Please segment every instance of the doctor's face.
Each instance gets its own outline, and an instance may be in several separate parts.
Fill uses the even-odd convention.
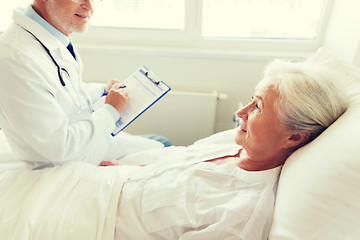
[[[74,32],[83,32],[87,30],[89,23],[89,21],[94,11],[94,0],[47,0],[45,3],[45,16],[43,16],[48,22],[63,33],[68,36]]]
[[[288,137],[288,133],[281,131],[283,124],[279,119],[275,103],[278,98],[278,93],[271,82],[263,79],[256,88],[251,102],[243,108],[238,111],[237,114],[240,118],[239,126],[236,132],[235,138],[235,142],[240,145],[243,146],[249,156],[253,156],[270,157],[275,152],[282,148]]]

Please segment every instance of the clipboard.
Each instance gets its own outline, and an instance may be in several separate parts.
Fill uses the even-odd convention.
[[[128,93],[129,99],[128,103],[124,109],[120,114],[120,119],[116,123],[116,127],[111,135],[115,136],[123,130],[139,117],[143,113],[152,106],[167,93],[172,89],[165,83],[156,75],[154,73],[144,66],[141,66],[129,76],[125,80],[121,81],[126,85],[126,89]]]

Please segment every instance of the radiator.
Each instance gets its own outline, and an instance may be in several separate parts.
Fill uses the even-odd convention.
[[[224,94],[220,94],[216,91],[209,93],[204,93],[182,92],[171,91],[145,112],[123,131],[133,134],[143,134],[156,133],[168,137],[173,145],[182,146],[186,146],[191,144],[197,140],[209,136],[215,132],[216,110],[217,100],[228,97]]]

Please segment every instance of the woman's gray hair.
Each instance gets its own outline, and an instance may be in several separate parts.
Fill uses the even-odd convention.
[[[273,82],[276,90],[278,90],[279,98],[275,105],[278,110],[280,121],[284,123],[286,130],[294,130],[306,132],[310,132],[309,142],[316,137],[328,127],[345,112],[349,105],[345,90],[339,86],[341,79],[338,78],[337,74],[330,69],[310,62],[300,62],[296,63],[282,60],[275,60],[269,64],[265,70],[264,78]]]

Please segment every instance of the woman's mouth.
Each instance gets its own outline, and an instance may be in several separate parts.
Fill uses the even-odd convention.
[[[240,126],[238,128],[239,133],[240,132],[246,133],[247,131],[244,127]]]

